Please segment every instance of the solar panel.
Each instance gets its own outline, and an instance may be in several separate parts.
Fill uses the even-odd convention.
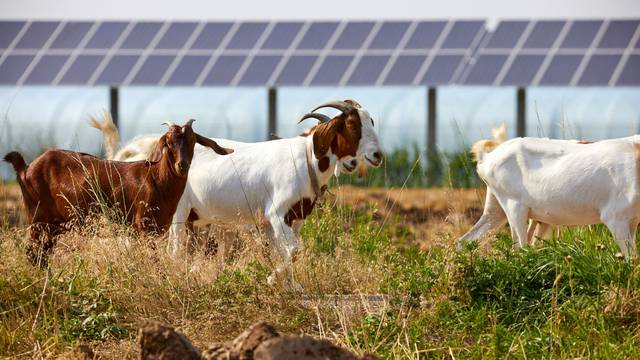
[[[612,20],[610,23],[603,37],[598,45],[599,48],[626,48],[628,45],[640,22],[635,20]]]
[[[545,58],[545,55],[518,55],[512,63],[502,82],[503,85],[526,85],[532,82]]]
[[[28,55],[8,55],[0,66],[0,84],[15,84],[20,78],[29,65],[33,61],[34,56]]]
[[[177,23],[172,23],[162,37],[156,46],[157,49],[181,49],[185,44],[196,27],[196,23],[188,23],[181,22]]]
[[[597,33],[602,25],[603,21],[586,21],[582,20],[573,22],[560,48],[586,49],[590,47]]]
[[[263,85],[267,82],[281,59],[281,56],[273,56],[268,55],[264,56],[256,56],[253,58],[251,63],[243,75],[239,83],[241,85]]]
[[[426,56],[414,55],[400,55],[396,60],[384,81],[384,85],[391,85],[412,84],[419,70],[426,59]]]
[[[335,55],[333,56],[327,56],[310,84],[314,85],[338,85],[353,58],[352,56],[341,56]]]
[[[509,49],[514,47],[525,29],[528,23],[524,21],[504,21],[500,22],[498,26],[491,36],[487,48],[500,48]]]
[[[210,58],[209,56],[190,56],[188,55],[183,57],[167,82],[168,85],[193,85],[206,65]]]
[[[138,23],[134,26],[132,30],[120,48],[127,49],[145,49],[157,34],[161,27],[161,23],[153,22],[146,22],[142,23]]]
[[[93,49],[108,49],[114,46],[116,42],[128,24],[124,22],[106,22],[101,24],[86,45],[86,48]]]
[[[640,55],[630,55],[619,77],[616,85],[627,86],[636,86],[640,85]]]
[[[444,28],[447,23],[443,21],[438,21],[434,22],[420,22],[416,27],[405,48],[412,49],[429,49],[433,48],[436,42]]]
[[[547,68],[543,77],[540,82],[540,85],[567,85],[569,84],[583,57],[582,55],[555,55],[550,63],[549,67]]]
[[[145,61],[138,71],[131,84],[138,85],[155,85],[160,81],[163,75],[170,65],[173,59],[173,56],[157,55],[150,55]]]
[[[548,49],[552,47],[565,23],[564,21],[539,21],[534,26],[529,36],[523,46],[523,48]]]
[[[92,24],[88,22],[73,22],[65,24],[63,28],[51,45],[50,47],[54,49],[72,49],[77,47],[89,30],[91,28]]]
[[[264,49],[287,49],[291,44],[295,38],[302,27],[302,23],[298,22],[283,22],[275,25],[274,28],[265,42],[262,47]]]
[[[192,49],[214,49],[219,47],[223,39],[230,29],[233,23],[224,23],[207,23],[192,45]]]
[[[447,84],[451,82],[451,80],[463,57],[458,55],[439,55],[434,58],[423,78],[420,84],[428,84],[432,85]]]
[[[105,85],[117,85],[123,82],[138,60],[139,56],[131,55],[115,55],[110,60],[96,81],[96,84]]]
[[[104,57],[101,55],[80,55],[75,60],[62,79],[61,78],[60,84],[78,84],[78,85],[87,83]]]
[[[410,22],[384,22],[380,28],[369,47],[369,48],[374,49],[395,49],[401,41],[409,26]]]
[[[229,85],[237,72],[242,65],[245,59],[245,56],[220,56],[217,60],[204,81],[204,85]]]
[[[584,85],[607,85],[614,71],[620,60],[621,56],[619,55],[593,55],[590,59],[579,81],[579,84]]]
[[[471,47],[473,41],[477,36],[479,31],[483,29],[484,23],[483,21],[456,21],[453,27],[447,36],[442,46],[445,49],[465,49]]]
[[[499,73],[507,58],[507,55],[481,55],[477,59],[466,80],[465,83],[479,85],[491,85]]]
[[[59,23],[55,22],[32,22],[29,27],[16,46],[16,48],[21,49],[38,49],[42,48],[49,39],[57,27],[58,27]]]
[[[26,79],[24,84],[50,84],[54,79],[68,58],[68,55],[44,55],[39,60]]]
[[[361,48],[363,44],[375,24],[372,22],[351,22],[347,24],[334,46],[335,49],[357,49]]]
[[[298,49],[323,49],[327,44],[329,40],[335,31],[338,24],[337,22],[315,22],[310,25],[308,30],[303,37],[298,46]]]
[[[377,79],[377,75],[381,73],[390,58],[389,56],[383,56],[372,55],[368,56],[363,56],[348,80],[348,84],[353,85],[374,85]]]
[[[25,22],[15,21],[9,21],[5,22],[0,22],[0,48],[8,48],[14,40],[19,33],[23,26],[24,26]]]
[[[355,85],[390,85],[438,84],[563,85],[602,85],[635,84],[640,44],[640,37],[634,37],[639,30],[640,19],[599,21],[601,20],[503,21],[490,33],[484,21],[353,21],[213,22],[164,22],[0,21],[0,78],[3,84],[15,84],[164,85],[225,85],[270,86],[274,84],[306,86]],[[589,57],[585,63],[580,63],[585,55]],[[560,49],[553,47],[561,40]]]
[[[291,56],[276,80],[276,84],[281,85],[301,85],[304,81],[307,75],[313,66],[318,56]]]
[[[261,22],[249,22],[245,23],[242,23],[237,31],[234,35],[229,44],[226,48],[233,49],[251,49],[256,43],[260,36],[261,36],[267,25],[267,23]]]

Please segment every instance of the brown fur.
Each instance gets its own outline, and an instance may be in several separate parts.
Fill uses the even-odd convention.
[[[362,126],[358,111],[354,110],[348,113],[342,113],[328,122],[316,125],[313,135],[314,149],[315,156],[319,159],[325,155],[329,149],[340,159],[346,156],[356,156],[358,147],[361,137]]]
[[[196,135],[188,124],[182,127],[174,125],[159,140],[151,154],[149,161],[126,162],[108,161],[87,154],[63,150],[49,150],[36,159],[28,166],[23,166],[24,161],[18,152],[9,153],[4,159],[14,165],[22,192],[27,214],[32,242],[28,247],[28,254],[32,262],[36,262],[41,251],[45,256],[54,246],[53,236],[65,231],[67,223],[79,215],[86,215],[100,198],[109,208],[118,209],[126,221],[142,232],[165,232],[169,225],[185,186],[196,140]],[[221,154],[225,154],[233,150],[225,149]],[[45,239],[40,242],[41,235]]]
[[[313,210],[315,202],[308,198],[304,198],[297,202],[291,207],[287,213],[284,218],[285,224],[291,227],[295,220],[304,220]]]

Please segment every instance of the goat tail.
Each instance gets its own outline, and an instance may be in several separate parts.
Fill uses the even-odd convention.
[[[103,140],[104,146],[106,151],[107,159],[113,160],[115,156],[117,143],[119,142],[119,134],[118,130],[113,121],[111,113],[105,112],[103,116],[103,120],[101,121],[95,117],[90,117],[89,121],[89,125],[101,131],[103,136]]]
[[[13,167],[18,176],[19,180],[27,169],[27,165],[23,157],[18,151],[13,151],[6,154],[3,161],[10,163]]]
[[[492,151],[506,140],[506,124],[502,123],[500,127],[492,129],[493,139],[480,140],[475,143],[471,146],[471,150],[473,157],[476,162],[481,162],[486,154]]]

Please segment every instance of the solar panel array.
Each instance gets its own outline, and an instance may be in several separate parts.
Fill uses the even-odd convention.
[[[452,84],[487,85],[640,86],[640,20],[548,21],[503,21],[490,33],[484,21],[417,21],[277,22],[88,22],[0,21],[0,85],[77,85],[228,86],[443,85]]]

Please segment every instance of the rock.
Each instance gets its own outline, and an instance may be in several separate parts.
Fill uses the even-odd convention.
[[[172,328],[155,321],[146,324],[139,329],[138,339],[141,351],[140,354],[141,359],[165,360],[174,359],[197,360],[201,360],[200,351],[193,346],[185,336],[177,332]]]
[[[358,360],[360,358],[347,350],[335,345],[327,340],[321,340],[308,336],[300,336],[289,335],[276,338],[264,342],[255,350],[254,357],[255,360],[292,360],[296,359],[305,360],[318,360],[322,359],[343,360]],[[377,359],[369,355],[365,355],[364,359]]]
[[[249,360],[254,359],[254,351],[259,345],[268,340],[279,336],[276,330],[270,325],[264,322],[260,322],[253,325],[246,330],[237,337],[229,344],[215,344],[209,347],[202,355],[204,359],[211,360],[223,359],[238,360]]]

